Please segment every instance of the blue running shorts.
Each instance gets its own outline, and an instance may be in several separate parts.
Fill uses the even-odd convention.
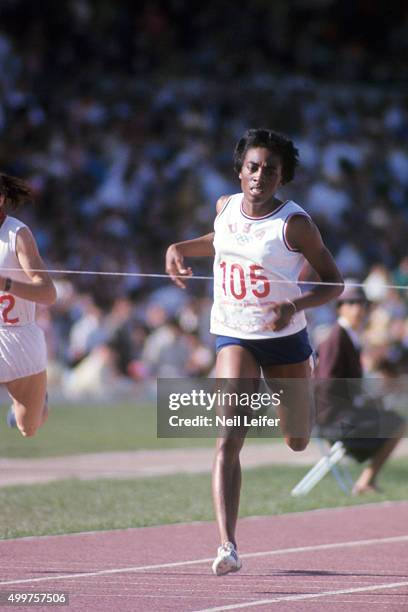
[[[254,357],[261,367],[266,367],[276,365],[283,365],[299,363],[307,360],[313,352],[309,339],[306,326],[303,330],[291,335],[277,338],[259,339],[254,340],[218,335],[216,338],[216,350],[217,354],[224,346],[235,345],[242,346],[251,352]]]

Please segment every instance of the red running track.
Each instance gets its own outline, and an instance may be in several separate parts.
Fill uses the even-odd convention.
[[[199,523],[0,541],[0,591],[29,592],[69,592],[70,607],[57,607],[61,610],[95,612],[113,611],[128,612],[234,610],[311,611],[408,612],[408,502],[382,503],[277,516],[242,519],[239,523],[239,544],[244,566],[239,573],[219,578],[212,575],[210,569],[217,545],[216,529],[214,523]],[[36,606],[34,610],[51,610],[50,606]],[[18,606],[21,611],[30,608]]]

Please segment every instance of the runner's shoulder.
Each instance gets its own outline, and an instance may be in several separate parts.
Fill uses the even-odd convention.
[[[216,210],[217,214],[219,214],[225,205],[228,200],[231,196],[232,195],[223,195],[219,198],[218,199],[216,205]]]

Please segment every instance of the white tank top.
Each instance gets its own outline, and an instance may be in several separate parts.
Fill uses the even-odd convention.
[[[0,274],[13,280],[28,282],[29,278],[22,269],[16,253],[16,239],[18,231],[22,228],[27,227],[24,223],[13,217],[7,216],[0,228]],[[16,296],[12,295],[12,293],[0,291],[0,327],[13,326],[23,326],[35,322],[36,306],[34,302],[25,300]],[[15,271],[6,271],[10,269],[19,269]]]
[[[302,294],[296,281],[306,260],[303,255],[289,246],[285,237],[286,226],[290,217],[299,214],[309,216],[299,205],[292,201],[287,201],[269,214],[262,217],[250,217],[242,210],[243,194],[239,193],[230,197],[216,218],[214,224],[214,247],[215,251],[214,268],[214,301],[211,314],[211,324],[210,331],[215,334],[248,339],[264,339],[288,336],[298,332],[306,327],[306,319],[303,311],[295,314],[290,324],[279,332],[264,329],[266,321],[273,319],[273,313],[266,317],[267,308],[274,302],[281,302],[287,299],[292,300]],[[274,283],[273,280],[288,281],[283,283]]]

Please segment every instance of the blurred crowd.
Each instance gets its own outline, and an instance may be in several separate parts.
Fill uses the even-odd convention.
[[[27,178],[35,191],[36,203],[20,213],[33,230],[47,265],[52,269],[122,273],[131,275],[55,274],[60,300],[51,310],[39,312],[49,343],[51,381],[63,386],[69,394],[97,393],[106,398],[120,388],[124,395],[134,392],[135,383],[166,376],[203,375],[211,372],[214,357],[213,340],[208,332],[211,288],[210,281],[191,281],[188,292],[181,292],[164,279],[142,276],[163,273],[164,252],[169,243],[211,231],[217,197],[239,191],[239,182],[232,170],[232,152],[236,141],[247,127],[270,127],[291,135],[299,149],[301,162],[295,181],[280,191],[280,197],[294,199],[312,214],[344,275],[365,281],[372,305],[366,336],[366,369],[373,373],[384,358],[401,370],[407,367],[408,337],[408,290],[384,289],[384,284],[408,286],[406,239],[408,232],[408,97],[402,94],[408,75],[408,10],[405,2],[394,2],[392,14],[385,2],[315,0],[290,2],[258,0],[245,9],[228,0],[209,1],[200,9],[179,0],[157,1],[65,0],[34,3],[23,0],[3,0],[0,9],[0,166],[3,171]],[[335,316],[332,305],[309,313],[313,341],[317,343]],[[195,262],[195,274],[211,275],[211,263]]]

